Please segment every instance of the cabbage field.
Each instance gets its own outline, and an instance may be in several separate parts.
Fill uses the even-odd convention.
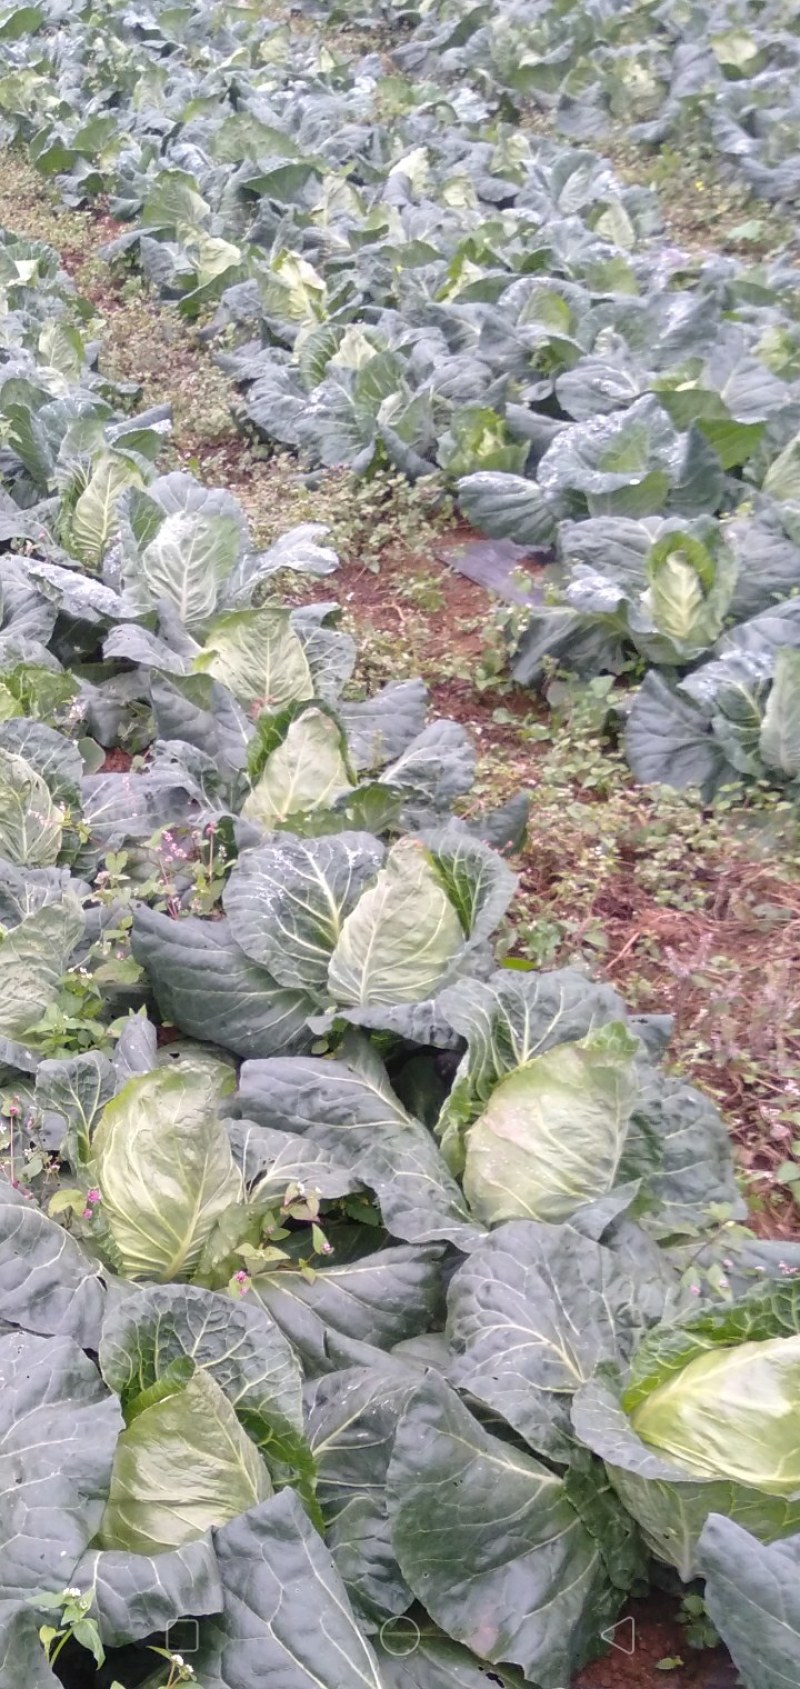
[[[408,672],[374,685],[332,590],[341,566],[324,520],[292,525],[264,548],[236,492],[171,447],[172,411],[108,372],[95,307],[73,283],[64,252],[8,223],[0,248],[0,1689],[571,1689],[611,1689],[598,1662],[648,1590],[699,1597],[744,1689],[800,1685],[800,1243],[751,1225],[727,1121],[669,1055],[670,1015],[626,1002],[608,967],[537,966],[514,947],[518,854],[538,791],[488,796],[468,724],[432,710],[426,682]],[[532,554],[546,586],[515,613],[507,651],[516,709],[538,723],[554,675],[607,689],[632,783],[683,789],[700,830],[732,802],[790,816],[800,784],[800,276],[790,216],[800,194],[800,23],[790,0],[435,0],[270,7],[203,0],[0,0],[0,147],[41,177],[42,191],[108,234],[102,260],[217,362],[240,427],[263,464],[290,456],[312,499],[333,472],[351,491],[390,475],[451,501],[459,528]],[[751,218],[717,246],[672,245],[646,161],[691,144]],[[608,159],[639,148],[639,182]]]

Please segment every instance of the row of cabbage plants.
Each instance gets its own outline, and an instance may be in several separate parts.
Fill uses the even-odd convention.
[[[667,143],[683,152],[688,136],[714,153],[720,168],[741,179],[755,195],[790,208],[800,190],[800,103],[796,81],[800,60],[800,30],[792,0],[703,0],[697,5],[655,0],[574,0],[568,5],[554,5],[547,0],[516,0],[501,9],[460,0],[442,0],[437,6],[418,8],[414,40],[400,56],[403,66],[436,74],[469,75],[483,88],[501,88],[518,107],[531,103],[548,114],[558,132],[571,141],[595,143],[622,130],[646,149]],[[357,0],[345,0],[338,15],[367,18]]]
[[[512,658],[516,679],[537,687],[551,662],[588,676],[603,671],[646,676],[630,708],[625,743],[637,778],[700,787],[708,797],[730,782],[767,781],[795,790],[800,767],[800,333],[796,266],[790,257],[759,266],[665,245],[657,201],[648,189],[623,185],[602,158],[582,144],[606,103],[609,78],[633,79],[670,123],[686,119],[684,99],[643,78],[642,57],[668,69],[676,88],[686,79],[727,136],[728,104],[756,85],[781,136],[781,98],[796,102],[797,32],[784,4],[675,7],[432,6],[424,14],[384,11],[392,52],[364,50],[365,34],[337,38],[264,17],[257,9],[209,4],[129,6],[105,0],[65,12],[61,0],[7,9],[0,22],[8,66],[0,81],[0,122],[73,206],[107,198],[113,215],[129,225],[108,250],[112,261],[138,264],[149,283],[191,320],[200,317],[240,395],[241,414],[263,439],[311,464],[368,473],[386,463],[412,477],[443,474],[476,528],[538,550],[549,560],[548,587]],[[558,114],[585,112],[586,130],[546,140],[526,122],[526,104],[553,86]],[[26,401],[37,416],[45,395],[31,388]]]
[[[0,241],[4,431],[0,509],[0,1055],[6,1148],[0,1190],[0,1686],[42,1689],[91,1681],[157,1689],[193,1678],[206,1689],[440,1689],[444,1683],[563,1689],[659,1562],[706,1582],[708,1604],[751,1689],[784,1681],[800,1661],[797,1609],[800,1250],[761,1243],[744,1228],[727,1132],[710,1100],[662,1066],[668,1021],[631,1015],[615,991],[578,973],[504,966],[502,935],[516,880],[502,852],[518,840],[525,804],[459,819],[473,776],[473,750],[459,724],[426,720],[425,687],[411,679],[364,697],[351,683],[356,652],[327,601],[287,609],[274,593],[283,570],[325,577],[337,564],[319,528],[294,529],[267,553],[255,551],[236,500],[181,473],[156,472],[168,414],[133,414],[82,333],[83,308],[48,248],[6,236]]]

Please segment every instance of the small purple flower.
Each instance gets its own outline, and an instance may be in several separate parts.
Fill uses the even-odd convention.
[[[102,1201],[100,1189],[92,1188],[87,1193],[86,1201],[90,1207]]]

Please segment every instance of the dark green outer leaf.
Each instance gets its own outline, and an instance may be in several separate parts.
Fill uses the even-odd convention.
[[[586,678],[601,672],[621,673],[625,665],[625,649],[628,644],[627,613],[622,602],[615,613],[589,614],[564,604],[547,607],[534,611],[520,638],[511,666],[512,677],[523,685],[535,687],[544,679],[545,660],[549,659]]]
[[[0,1603],[0,1689],[38,1689],[60,1689],[60,1682],[48,1666],[38,1635],[39,1625],[50,1620],[27,1604],[10,1601]]]
[[[636,1523],[623,1506],[607,1472],[600,1461],[586,1451],[573,1448],[572,1462],[565,1475],[566,1494],[599,1548],[611,1583],[625,1595],[638,1583],[643,1586],[649,1575],[649,1558]]]
[[[348,1167],[312,1139],[259,1124],[249,1119],[227,1120],[226,1124],[234,1158],[259,1205],[280,1205],[290,1184],[301,1184],[325,1200],[337,1198],[362,1188],[361,1182]]]
[[[489,1673],[485,1662],[437,1629],[419,1608],[415,1613],[384,1626],[374,1644],[386,1689],[487,1689],[487,1682],[496,1685],[496,1689],[529,1689],[528,1681],[513,1669],[494,1666]]]
[[[305,1399],[309,1437],[318,1468],[317,1497],[325,1515],[327,1540],[356,1610],[371,1629],[406,1609],[414,1599],[395,1561],[386,1507],[385,1484],[399,1414],[419,1380],[419,1372],[387,1357],[382,1367],[356,1367],[321,1378],[306,1386]]]
[[[199,1040],[220,1044],[242,1056],[265,1056],[308,1047],[312,1038],[304,1023],[314,1004],[304,993],[281,988],[267,971],[245,957],[232,940],[226,923],[205,921],[192,917],[178,922],[140,905],[135,914],[132,947],[136,959],[148,970],[163,1017]]]
[[[96,1350],[104,1313],[105,1293],[99,1266],[64,1229],[34,1206],[8,1205],[0,1204],[0,1317],[23,1330],[45,1336],[69,1336],[82,1348]]]
[[[501,852],[520,851],[524,845],[531,806],[531,795],[524,791],[515,794],[498,808],[480,813],[467,824],[469,831],[476,837]]]
[[[157,735],[161,739],[185,741],[204,751],[227,770],[244,770],[253,730],[244,711],[227,688],[208,675],[198,674],[184,677],[153,671],[150,675],[150,691]]]
[[[93,1592],[92,1617],[96,1616],[104,1644],[108,1647],[122,1646],[127,1642],[140,1640],[168,1628],[186,1615],[196,1617],[221,1611],[223,1603],[222,1588],[209,1534],[175,1550],[152,1557],[137,1553],[88,1550],[70,1577],[70,1583],[81,1590]]]
[[[360,1008],[338,1008],[323,1016],[315,1016],[310,1023],[314,1032],[327,1033],[337,1023],[369,1031],[384,1032],[413,1044],[431,1045],[444,1049],[456,1049],[459,1043],[440,1006],[441,999],[438,995],[419,1002]]]
[[[698,786],[706,793],[713,792],[724,777],[727,764],[722,750],[711,736],[707,717],[685,696],[674,690],[660,674],[650,671],[632,705],[626,732],[626,752],[634,776],[644,784],[662,783],[681,788]]]
[[[81,796],[84,818],[90,828],[92,846],[105,850],[118,849],[130,840],[145,840],[161,827],[193,825],[199,818],[201,793],[183,768],[154,769],[139,775],[107,773],[87,776],[81,783]]]
[[[561,1689],[587,1654],[602,1627],[614,1615],[618,1599],[610,1590],[600,1550],[568,1500],[563,1482],[532,1458],[487,1433],[444,1383],[431,1376],[420,1385],[400,1420],[386,1486],[394,1547],[402,1573],[433,1619],[452,1636],[486,1659],[516,1663],[542,1689]]]
[[[279,1058],[242,1065],[239,1100],[246,1115],[299,1134],[328,1151],[343,1169],[350,1169],[357,1180],[376,1191],[387,1230],[404,1241],[422,1243],[445,1238],[464,1250],[471,1248],[480,1235],[428,1129],[407,1113],[393,1092],[378,1056],[363,1040],[353,1037],[343,1050],[352,1061],[311,1058]]]
[[[732,1218],[745,1219],[747,1209],[737,1190],[729,1132],[710,1098],[693,1086],[677,1078],[667,1078],[658,1069],[644,1070],[642,1094],[635,1110],[628,1150],[623,1158],[622,1173],[644,1172],[646,1185],[654,1204],[646,1221],[653,1234],[662,1238],[707,1225],[712,1204],[727,1204]],[[658,1156],[656,1169],[628,1162],[628,1153],[637,1154],[637,1122],[643,1123],[646,1137],[650,1135]]]
[[[422,681],[416,679],[390,683],[369,698],[358,702],[343,701],[337,708],[346,733],[349,753],[355,768],[361,771],[379,769],[389,761],[402,755],[424,728],[427,699],[427,690]]]
[[[509,538],[516,543],[534,546],[548,545],[554,537],[555,525],[553,509],[537,484],[518,475],[495,471],[480,471],[462,478],[457,485],[459,508],[477,529],[493,538]]]
[[[0,1339],[0,1601],[21,1598],[38,1589],[57,1591],[68,1585],[73,1567],[98,1530],[108,1489],[113,1455],[122,1420],[118,1402],[107,1393],[94,1366],[71,1339],[14,1334]]]
[[[454,800],[471,790],[475,777],[476,755],[473,744],[462,724],[448,719],[438,719],[430,722],[399,757],[381,772],[382,781],[407,793],[417,802],[428,804],[436,811],[447,811]]]
[[[705,1599],[708,1614],[731,1653],[745,1689],[793,1689],[800,1679],[800,1536],[766,1546],[724,1515],[712,1514],[707,1520],[698,1546],[699,1573],[706,1578]]]
[[[224,1594],[224,1612],[219,1623],[209,1622],[202,1627],[200,1652],[190,1662],[205,1689],[317,1689],[382,1689],[377,1663],[352,1614],[344,1588],[328,1552],[292,1492],[285,1490],[213,1533]]]
[[[157,1028],[146,1018],[143,1011],[132,1015],[124,1022],[115,1048],[113,1061],[116,1089],[121,1088],[129,1079],[150,1071],[157,1063]]]
[[[317,1271],[310,1282],[298,1271],[281,1271],[256,1277],[250,1293],[272,1316],[293,1344],[309,1377],[363,1361],[363,1344],[382,1350],[429,1329],[441,1311],[440,1255],[438,1249],[400,1246],[383,1249],[360,1259]]]
[[[568,1227],[514,1220],[496,1229],[454,1276],[448,1294],[448,1334],[455,1357],[449,1374],[451,1382],[501,1415],[536,1451],[567,1461],[574,1441],[568,1416],[571,1397],[601,1363],[624,1356],[642,1322],[635,1287],[614,1254]]]

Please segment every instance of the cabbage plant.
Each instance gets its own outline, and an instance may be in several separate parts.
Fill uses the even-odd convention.
[[[800,656],[797,645],[800,629],[795,600],[753,618],[727,636],[722,652],[673,685],[655,671],[648,674],[631,707],[626,730],[628,757],[635,775],[644,782],[663,781],[679,787],[696,786],[708,797],[743,776],[769,781],[793,792],[800,773]]]
[[[722,631],[725,616],[731,604],[738,571],[736,563],[724,546],[717,546],[716,556],[700,541],[689,535],[666,533],[651,549],[645,561],[645,569],[649,584],[642,600],[642,608],[651,616],[656,633],[666,641],[667,661],[672,654],[679,663],[687,663],[713,644]]]
[[[742,1301],[656,1328],[640,1347],[620,1388],[601,1376],[580,1388],[572,1408],[576,1435],[604,1460],[611,1482],[630,1514],[637,1520],[651,1551],[689,1580],[699,1572],[698,1543],[708,1515],[718,1513],[745,1526],[766,1543],[800,1530],[800,1473],[798,1469],[798,1429],[800,1425],[800,1352],[796,1287],[790,1282],[759,1288]]]

